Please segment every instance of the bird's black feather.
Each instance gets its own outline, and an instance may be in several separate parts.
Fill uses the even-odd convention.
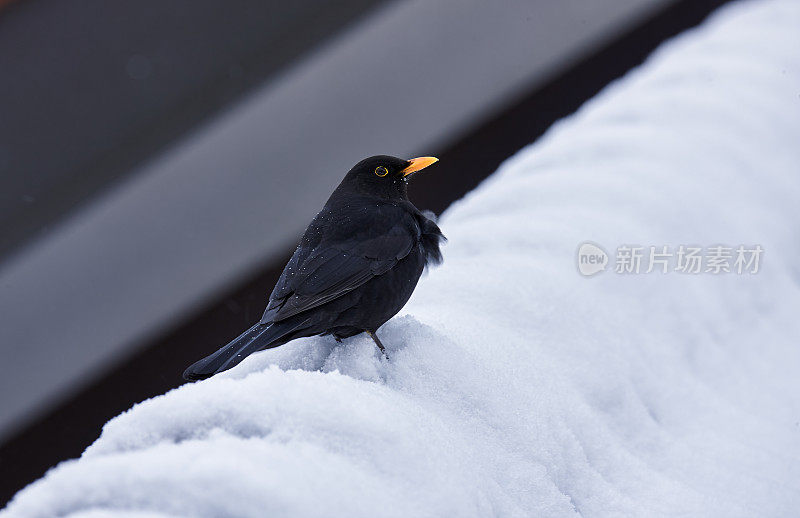
[[[336,231],[317,239],[322,234],[318,229],[329,224],[329,215],[338,212],[333,210],[323,210],[311,224],[301,240],[300,245],[281,276],[270,298],[267,309],[261,322],[268,323],[281,320],[321,305],[343,294],[360,286],[375,276],[383,274],[408,254],[419,241],[421,232],[412,215],[396,204],[370,202],[369,211],[344,209],[339,212],[343,212],[348,224],[360,230],[347,240]]]

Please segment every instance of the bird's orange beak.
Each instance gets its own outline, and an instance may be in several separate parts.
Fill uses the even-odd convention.
[[[433,157],[420,157],[409,160],[409,165],[405,168],[400,171],[404,177],[421,170],[426,168],[431,165],[437,162],[439,158]]]

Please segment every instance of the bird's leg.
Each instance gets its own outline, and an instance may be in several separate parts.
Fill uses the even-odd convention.
[[[376,331],[365,330],[365,333],[372,338],[372,339],[381,351],[386,358],[388,359],[388,355],[383,345],[375,332]]]

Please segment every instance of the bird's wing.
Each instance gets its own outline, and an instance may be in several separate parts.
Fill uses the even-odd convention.
[[[341,226],[328,238],[324,236],[315,246],[304,239],[287,265],[270,298],[262,323],[278,321],[326,303],[360,286],[375,276],[385,273],[409,253],[419,240],[420,230],[414,219],[404,211],[384,210],[377,215],[349,217],[346,226],[356,229],[351,236],[341,236]]]

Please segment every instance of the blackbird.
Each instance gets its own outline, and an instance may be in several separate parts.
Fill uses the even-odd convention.
[[[426,265],[441,262],[440,244],[445,238],[434,221],[410,202],[407,193],[408,179],[415,173],[438,161],[435,157],[424,157],[408,160],[381,155],[364,159],[351,169],[307,228],[272,292],[265,312],[261,320],[221,349],[191,365],[182,375],[188,380],[204,379],[233,367],[254,352],[279,346],[296,338],[318,335],[332,335],[337,341],[363,332],[369,335],[385,356],[385,350],[375,331],[398,312],[409,299]]]

